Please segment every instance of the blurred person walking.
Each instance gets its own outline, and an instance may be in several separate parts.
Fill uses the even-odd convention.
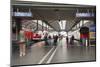
[[[69,40],[68,36],[67,35],[66,38],[66,42],[68,46]]]
[[[57,46],[57,44],[58,36],[56,34],[54,37],[54,45]]]
[[[19,53],[20,56],[25,56],[26,54],[26,46],[25,41],[25,37],[24,32],[25,34],[25,28],[23,26],[19,33],[19,49],[20,53],[19,51],[20,55]]]
[[[73,35],[72,36],[70,39],[70,44],[73,45],[74,45],[74,39],[75,39]]]
[[[46,46],[50,45],[48,43],[48,37],[46,36],[48,36],[47,32],[44,36],[45,46]]]

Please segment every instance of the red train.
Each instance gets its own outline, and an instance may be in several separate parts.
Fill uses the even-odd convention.
[[[41,35],[37,33],[34,33],[29,31],[25,31],[25,37],[29,39],[37,38],[41,38]]]

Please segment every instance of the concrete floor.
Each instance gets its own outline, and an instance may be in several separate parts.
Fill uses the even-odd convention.
[[[20,65],[35,64],[43,64],[54,63],[69,62],[84,61],[95,61],[96,59],[96,52],[95,54],[96,50],[95,52],[96,47],[94,46],[87,46],[89,47],[82,46],[78,46],[78,44],[77,42],[75,46],[67,46],[65,39],[62,39],[64,40],[58,41],[58,43],[57,47],[53,46],[44,46],[44,42],[40,42],[34,45],[37,45],[35,46],[33,45],[30,50],[29,48],[27,51],[27,55],[23,57],[19,57],[18,53],[19,54],[16,50],[16,52],[12,54],[11,63],[11,65]]]

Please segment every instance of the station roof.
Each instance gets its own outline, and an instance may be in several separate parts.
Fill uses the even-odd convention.
[[[95,6],[93,5],[83,5],[69,4],[63,4],[53,3],[39,2],[26,1],[12,0],[12,3],[11,4],[14,9],[18,9],[17,8],[21,10],[22,11],[26,10],[27,11],[30,9],[33,15],[33,18],[31,19],[36,20],[45,20],[47,24],[49,24],[53,29],[57,31],[61,31],[61,29],[59,23],[60,20],[66,20],[66,23],[64,31],[68,31],[77,23],[82,19],[76,17],[76,13],[78,12],[83,13],[91,12],[95,13]]]

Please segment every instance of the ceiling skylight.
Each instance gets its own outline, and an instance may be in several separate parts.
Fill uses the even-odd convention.
[[[60,26],[61,30],[65,30],[66,24],[66,20],[62,20],[58,22]]]

